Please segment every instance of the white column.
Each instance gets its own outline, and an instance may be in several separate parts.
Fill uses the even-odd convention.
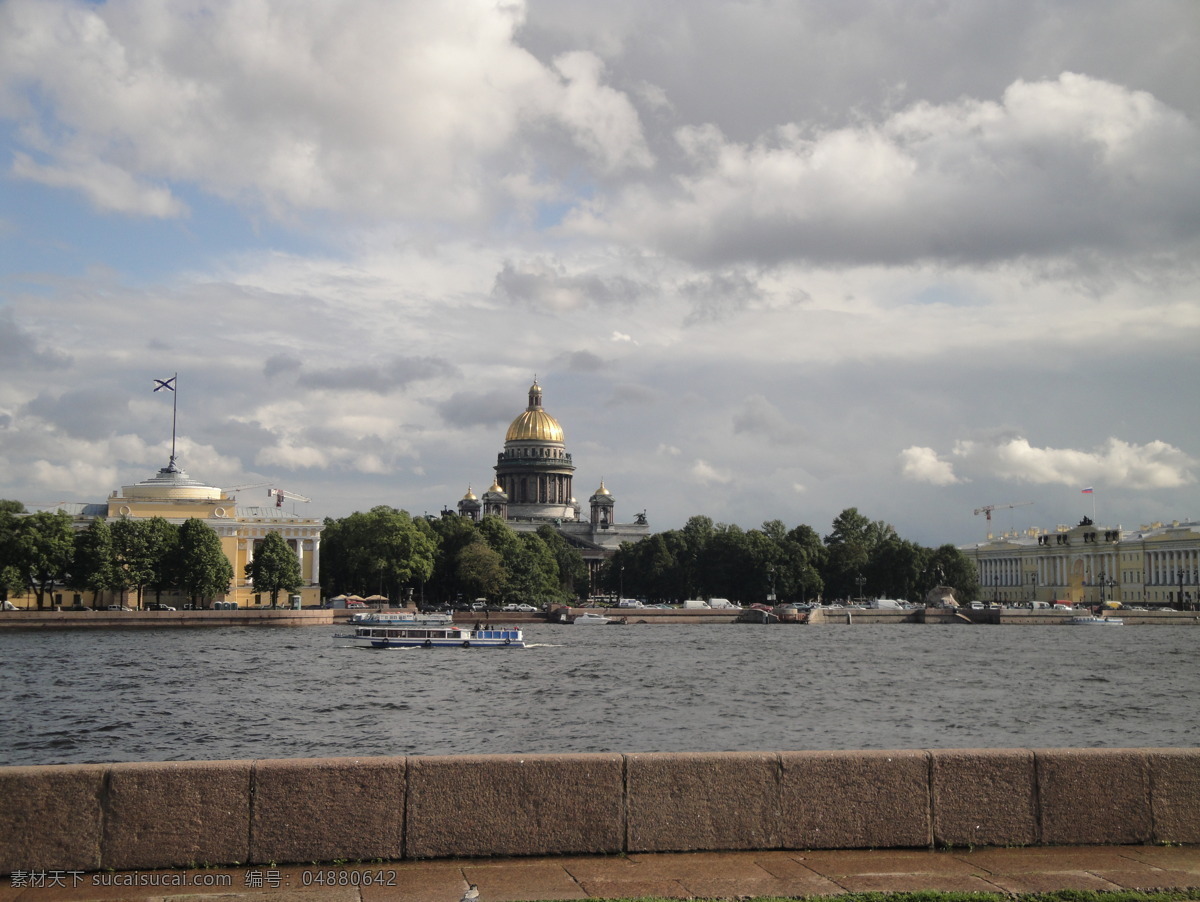
[[[311,542],[313,560],[312,561],[312,569],[311,580],[313,585],[319,585],[320,569],[320,558],[319,551],[320,539],[317,537],[310,540]]]

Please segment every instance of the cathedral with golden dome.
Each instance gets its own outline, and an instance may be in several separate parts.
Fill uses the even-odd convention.
[[[640,540],[650,534],[645,512],[636,515],[631,523],[618,523],[615,518],[615,498],[602,481],[589,499],[587,518],[581,517],[581,509],[573,494],[574,463],[566,447],[564,431],[558,420],[543,408],[541,387],[535,379],[528,392],[528,407],[514,419],[506,432],[503,450],[498,454],[492,486],[479,498],[470,489],[458,504],[459,514],[478,520],[482,516],[498,516],[518,531],[532,531],[548,523],[581,551],[590,568],[596,568],[624,542]]]

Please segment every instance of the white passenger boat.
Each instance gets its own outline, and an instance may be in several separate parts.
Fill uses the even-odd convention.
[[[613,618],[591,612],[586,612],[576,616],[572,621],[572,625],[605,625],[613,622]]]
[[[1081,615],[1072,617],[1065,622],[1069,625],[1100,625],[1123,626],[1124,622],[1121,618],[1113,617],[1103,617],[1092,615]]]
[[[485,625],[477,623],[472,626],[455,626],[451,614],[435,614],[389,613],[377,615],[354,623],[354,635],[339,637],[351,639],[356,646],[376,648],[392,648],[431,647],[492,648],[524,647],[522,630],[508,625]]]

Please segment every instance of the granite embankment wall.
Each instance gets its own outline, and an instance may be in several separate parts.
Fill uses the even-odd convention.
[[[1008,845],[1200,843],[1200,749],[1014,750],[529,755],[318,759],[0,767],[0,871],[134,869],[186,866],[483,856],[532,856],[676,851]]]

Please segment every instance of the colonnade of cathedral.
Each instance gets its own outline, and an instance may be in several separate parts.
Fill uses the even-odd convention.
[[[564,474],[540,474],[533,476],[516,476],[505,474],[499,474],[498,481],[511,503],[569,504],[572,498],[572,476]]]

